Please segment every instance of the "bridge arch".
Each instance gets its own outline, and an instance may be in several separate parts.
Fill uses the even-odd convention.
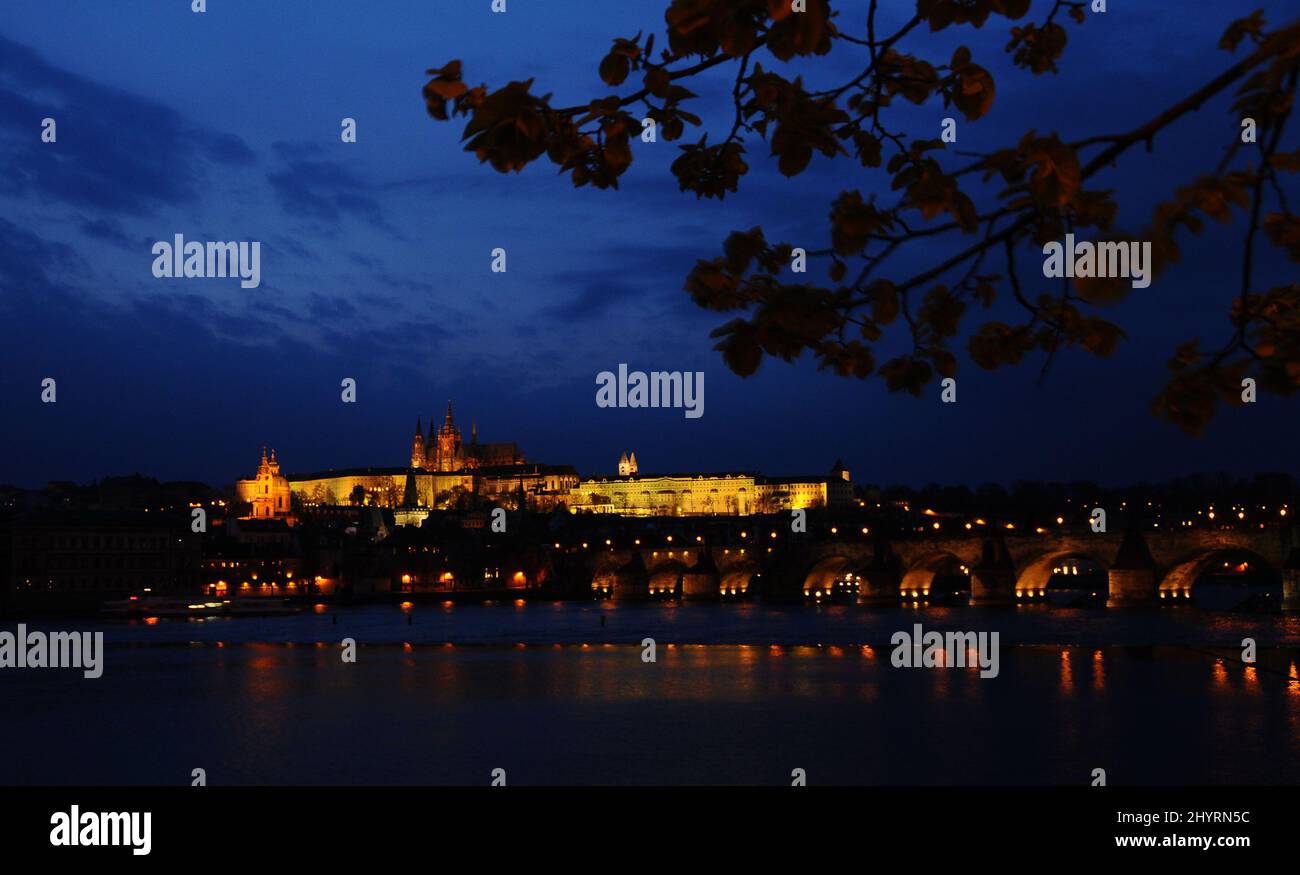
[[[1158,589],[1160,599],[1166,603],[1192,598],[1193,590],[1201,579],[1217,572],[1230,575],[1241,574],[1247,582],[1280,583],[1282,576],[1281,571],[1274,563],[1252,550],[1234,546],[1227,546],[1200,551],[1177,562],[1161,577]]]
[[[900,595],[904,598],[924,598],[929,597],[937,579],[943,577],[969,576],[969,568],[963,559],[954,553],[944,550],[939,550],[924,555],[913,561],[902,578],[900,585]]]
[[[757,566],[751,563],[731,567],[721,571],[719,575],[720,579],[719,585],[720,593],[724,596],[743,596],[748,594],[758,572]]]
[[[1060,549],[1041,554],[1023,565],[1016,578],[1015,591],[1017,599],[1045,598],[1054,576],[1075,577],[1099,572],[1103,574],[1109,571],[1111,562],[1094,551],[1075,549]],[[1103,580],[1096,583],[1103,591],[1107,585]]]
[[[836,593],[837,588],[855,587],[861,576],[866,560],[839,555],[822,558],[809,570],[805,576],[802,588],[803,595],[808,598],[828,597]]]
[[[649,570],[648,589],[649,595],[653,597],[663,597],[680,596],[682,592],[682,584],[684,576],[689,573],[689,567],[682,561],[674,559],[656,564]]]

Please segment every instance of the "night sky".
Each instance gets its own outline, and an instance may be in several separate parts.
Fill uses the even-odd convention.
[[[1208,471],[1296,471],[1297,401],[1263,394],[1257,405],[1223,411],[1202,439],[1187,438],[1147,412],[1175,344],[1199,335],[1214,349],[1228,337],[1227,301],[1238,291],[1244,219],[1183,241],[1185,261],[1108,313],[1130,336],[1110,360],[1067,352],[1039,387],[1040,360],[988,374],[962,357],[957,406],[888,393],[879,378],[861,382],[770,359],[746,381],[729,374],[707,333],[730,316],[698,310],[681,287],[695,258],[716,256],[728,231],[764,225],[769,237],[817,248],[827,245],[829,200],[854,186],[892,203],[885,173],[819,157],[794,181],[781,178],[761,141],[748,143],[751,172],[724,202],[695,200],[667,171],[678,144],[634,145],[636,161],[617,192],[575,188],[546,161],[504,177],[460,149],[463,118],[440,124],[427,117],[420,92],[427,69],[461,57],[468,85],[533,78],[563,106],[607,93],[595,70],[612,37],[663,30],[663,0],[510,0],[508,14],[491,14],[488,0],[359,3],[210,1],[206,14],[169,2],[5,2],[0,18],[0,481],[29,486],[135,472],[222,484],[253,473],[262,444],[276,447],[289,472],[405,464],[417,416],[427,423],[452,398],[465,436],[476,419],[481,440],[516,440],[530,460],[573,464],[583,473],[611,472],[622,450],[636,451],[642,471],[743,470],[820,474],[842,457],[860,484],[1090,479],[1110,485]],[[998,81],[991,116],[959,128],[958,149],[984,151],[1010,145],[1029,127],[1070,138],[1129,130],[1233,63],[1215,44],[1235,11],[1219,1],[1110,2],[1111,10],[1075,27],[1059,74],[1035,77],[1006,63],[1007,20],[909,37],[903,47],[941,63],[963,42]],[[1156,203],[1215,164],[1239,127],[1223,96],[1090,183],[1119,191],[1121,228],[1140,231]],[[262,286],[250,290],[229,279],[155,280],[150,245],[180,232],[189,239],[262,241]],[[688,420],[680,410],[597,409],[594,375],[623,363],[647,370],[705,371],[705,416]],[[730,67],[689,82],[715,141],[729,129]],[[836,85],[866,66],[858,48],[842,45],[809,67],[810,82]],[[945,111],[937,101],[896,115],[916,137],[935,137]],[[1257,246],[1259,287],[1294,278],[1274,246]],[[1038,257],[1020,250],[1028,294],[1043,291]],[[950,247],[904,259],[889,275],[902,279]],[[40,143],[42,117],[58,119],[58,144]],[[865,2],[835,2],[846,20],[864,20]],[[357,118],[358,143],[340,143],[340,119]],[[509,273],[490,273],[490,251],[508,249]],[[359,403],[340,403],[342,378],[357,378]],[[42,378],[58,379],[58,403],[40,403]],[[910,13],[911,4],[896,3],[889,32]],[[1296,149],[1295,125],[1282,148]]]

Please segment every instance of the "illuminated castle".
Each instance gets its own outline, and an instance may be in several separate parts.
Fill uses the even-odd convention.
[[[253,516],[275,518],[289,515],[291,493],[303,506],[366,505],[392,509],[398,525],[418,525],[435,509],[473,509],[476,500],[506,507],[547,511],[562,507],[574,512],[613,513],[630,516],[735,515],[774,513],[793,509],[846,507],[854,502],[853,486],[848,470],[838,461],[829,475],[771,477],[752,472],[642,474],[635,452],[623,452],[618,459],[617,474],[580,477],[572,466],[527,463],[516,443],[480,443],[474,425],[467,444],[455,423],[450,401],[442,425],[425,432],[419,420],[410,447],[409,464],[401,467],[352,468],[282,476],[273,451],[268,460],[265,451],[256,478],[236,482],[239,499],[253,503]]]
[[[463,444],[461,434],[454,422],[451,402],[448,401],[446,415],[442,426],[435,434],[432,417],[427,441],[424,435],[421,421],[417,419],[417,427],[412,444],[410,463],[412,469],[434,472],[451,472],[522,464],[525,460],[514,442],[478,444],[476,425],[472,425],[470,443]]]

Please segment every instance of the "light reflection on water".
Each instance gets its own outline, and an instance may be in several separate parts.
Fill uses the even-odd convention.
[[[192,647],[141,646],[110,648],[103,678],[88,682],[72,671],[0,672],[0,740],[24,756],[0,760],[0,783],[178,783],[203,766],[211,783],[407,784],[487,784],[492,768],[507,768],[511,784],[788,783],[791,768],[806,768],[810,783],[889,784],[1088,783],[1093,768],[1105,768],[1110,784],[1293,783],[1300,781],[1300,688],[1290,650],[1262,648],[1258,667],[1243,666],[1236,651],[1197,647],[1003,646],[999,677],[983,680],[976,668],[906,669],[891,667],[888,647],[691,645],[661,646],[654,664],[643,663],[641,646],[362,646],[356,664],[341,664],[336,648],[230,643]]]
[[[518,605],[513,602],[494,605],[418,605],[407,611],[391,605],[313,610],[287,617],[144,621],[93,618],[57,623],[29,622],[29,627],[103,631],[109,643],[292,641],[307,644],[335,642],[346,636],[368,643],[549,644],[639,643],[647,635],[661,642],[729,644],[832,645],[853,648],[863,645],[887,645],[893,633],[919,622],[925,629],[999,632],[1002,644],[1165,645],[1238,646],[1243,637],[1254,637],[1260,645],[1300,647],[1300,615],[1215,612],[1184,606],[1138,611],[1062,608],[1039,603],[998,609],[941,606],[891,609],[865,609],[852,606],[696,605],[547,602]]]

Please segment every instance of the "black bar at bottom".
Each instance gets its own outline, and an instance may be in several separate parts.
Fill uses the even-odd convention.
[[[604,788],[246,787],[0,788],[0,842],[6,855],[35,853],[47,859],[202,862],[340,863],[344,859],[380,861],[410,854],[434,867],[469,856],[495,866],[554,862],[645,871],[649,866],[713,862],[770,866],[786,854],[805,861],[836,846],[863,861],[880,852],[909,852],[921,864],[947,859],[1047,862],[1099,857],[1202,858],[1225,863],[1254,852],[1278,852],[1292,845],[1295,787],[871,788],[811,788]],[[144,821],[101,816],[148,812],[148,854],[143,854]],[[115,825],[119,844],[87,847],[82,840],[112,841]],[[75,846],[70,834],[74,814],[78,826]]]

